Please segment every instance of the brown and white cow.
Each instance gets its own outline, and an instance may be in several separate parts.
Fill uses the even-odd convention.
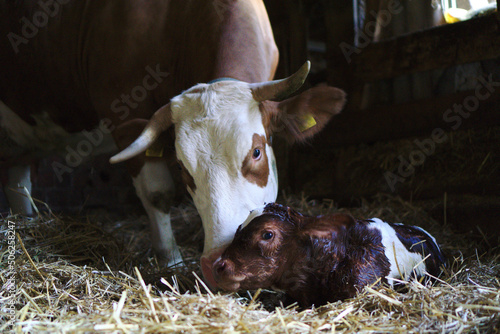
[[[278,188],[275,161],[270,141],[273,134],[286,136],[291,142],[304,140],[321,130],[328,120],[342,109],[345,97],[341,90],[330,87],[312,88],[293,98],[285,99],[302,85],[309,70],[308,64],[286,80],[272,82],[278,60],[278,54],[263,0],[191,0],[175,1],[115,0],[103,1],[49,0],[15,2],[3,0],[0,4],[0,160],[9,175],[6,192],[14,210],[29,213],[31,209],[25,198],[9,188],[23,185],[29,189],[29,163],[34,159],[55,153],[65,154],[69,150],[77,151],[90,138],[101,138],[93,153],[112,150],[114,145],[125,151],[114,157],[111,162],[126,160],[135,188],[150,218],[154,248],[172,264],[180,261],[181,257],[171,231],[169,211],[173,193],[173,182],[164,157],[149,156],[143,152],[152,145],[157,152],[166,144],[160,135],[170,128],[174,128],[177,159],[183,168],[183,178],[201,216],[205,232],[203,266],[207,281],[212,282],[211,265],[232,238],[237,226],[245,219],[251,209],[276,198]],[[218,78],[231,78],[201,85]],[[59,165],[58,174],[67,170]]]

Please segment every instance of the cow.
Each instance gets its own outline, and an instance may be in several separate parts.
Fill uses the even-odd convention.
[[[350,214],[340,213],[314,217],[303,215],[289,207],[273,203],[263,207],[253,210],[245,222],[238,228],[232,242],[215,262],[213,268],[214,279],[220,288],[230,291],[245,289],[274,288],[284,291],[303,307],[316,306],[353,297],[366,286],[375,284],[379,281],[385,282],[392,286],[402,280],[408,280],[412,277],[438,276],[446,261],[434,237],[420,227],[387,223],[377,218],[356,221]]]
[[[87,156],[89,143],[96,143],[91,153],[123,151],[111,159],[112,163],[125,161],[137,193],[149,217],[153,248],[169,266],[181,262],[182,258],[172,233],[169,213],[174,192],[172,177],[167,164],[169,133],[174,133],[176,158],[182,170],[182,178],[201,217],[205,235],[201,269],[208,283],[213,285],[212,264],[232,238],[235,230],[253,208],[276,199],[278,187],[276,165],[271,143],[272,135],[282,136],[291,143],[304,141],[320,131],[330,119],[343,108],[346,93],[334,87],[314,87],[293,97],[288,97],[302,86],[310,67],[309,62],[288,78],[273,81],[279,56],[263,0],[191,0],[175,1],[153,0],[113,0],[105,1],[77,0],[5,1],[0,1],[1,20],[0,25],[0,161],[9,178],[4,189],[13,211],[29,214],[31,209],[26,197],[10,188],[30,189],[29,164],[35,159],[55,153],[64,155],[66,164],[53,165],[57,175],[63,174],[77,163],[68,151],[81,153],[79,158]]]

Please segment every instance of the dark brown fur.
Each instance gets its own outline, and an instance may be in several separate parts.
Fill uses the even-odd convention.
[[[256,218],[242,230],[238,230],[233,241],[214,265],[214,274],[220,287],[227,290],[267,288],[271,287],[285,291],[302,306],[321,305],[327,302],[351,298],[364,286],[374,283],[380,278],[384,278],[389,272],[390,265],[385,253],[378,230],[368,229],[366,222],[356,221],[348,214],[334,214],[326,216],[312,217],[304,216],[293,210],[277,204],[269,204],[264,214]],[[273,238],[264,240],[264,234],[273,233]]]

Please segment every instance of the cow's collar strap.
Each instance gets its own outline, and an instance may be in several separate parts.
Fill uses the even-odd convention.
[[[215,79],[207,83],[210,84],[211,84],[223,81],[238,81],[237,79],[224,77],[222,78]]]

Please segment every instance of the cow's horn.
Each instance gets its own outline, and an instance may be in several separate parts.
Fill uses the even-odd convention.
[[[249,84],[251,89],[254,97],[256,101],[275,100],[283,100],[300,88],[303,84],[310,70],[310,62],[306,60],[306,62],[298,71],[287,78],[280,80],[266,82]]]
[[[114,164],[120,162],[127,160],[147,150],[155,141],[159,137],[161,133],[168,129],[172,125],[170,103],[157,110],[148,123],[139,137],[135,141],[122,151],[110,158],[110,163]]]

